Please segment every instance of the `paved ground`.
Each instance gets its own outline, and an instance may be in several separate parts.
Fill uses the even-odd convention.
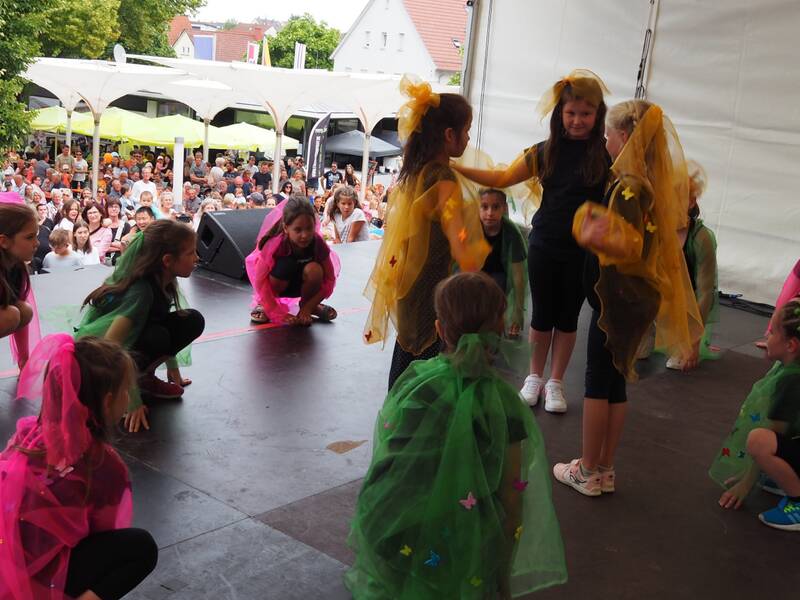
[[[344,541],[361,479],[368,465],[373,422],[384,393],[391,352],[361,344],[360,333],[369,306],[361,294],[378,246],[375,242],[341,248],[343,273],[332,302],[341,313],[336,323],[304,329],[250,328],[248,320],[249,287],[198,271],[185,287],[191,303],[206,315],[208,331],[193,350],[194,365],[185,372],[195,380],[182,402],[163,403],[152,410],[151,431],[133,436],[121,435],[116,443],[131,468],[136,509],[135,523],[152,531],[161,549],[158,569],[130,598],[141,599],[347,599],[340,577],[353,557]],[[754,516],[775,499],[757,491],[740,513],[725,513],[714,504],[720,492],[705,473],[750,386],[769,368],[751,345],[765,328],[766,319],[724,308],[716,342],[726,350],[722,358],[689,375],[664,371],[663,358],[655,357],[642,364],[642,381],[630,388],[630,416],[618,461],[618,493],[591,500],[560,486],[553,493],[567,549],[570,583],[537,595],[542,598],[720,598],[785,597],[796,588],[794,559],[800,551],[800,537],[767,529]],[[584,312],[574,359],[565,382],[571,410],[563,417],[536,411],[551,461],[573,458],[579,450],[582,384],[588,314]],[[69,276],[51,275],[34,278],[46,332],[64,322],[63,304],[76,304],[106,273],[98,268]],[[12,400],[15,383],[5,342],[0,353],[0,437],[9,435],[16,419],[38,408]],[[342,453],[327,448],[335,442],[346,442]]]

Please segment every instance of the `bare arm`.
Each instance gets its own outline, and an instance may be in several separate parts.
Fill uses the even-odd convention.
[[[359,221],[351,224],[351,226],[348,235],[348,243],[353,241],[357,238],[365,224],[365,221]]]
[[[525,181],[533,176],[525,160],[517,160],[509,168],[502,170],[485,170],[461,166],[453,163],[452,168],[471,180],[481,185],[488,187],[508,187]]]
[[[129,335],[132,329],[133,324],[129,318],[122,316],[118,316],[113,321],[106,332],[105,339],[115,342],[122,346],[123,346]]]

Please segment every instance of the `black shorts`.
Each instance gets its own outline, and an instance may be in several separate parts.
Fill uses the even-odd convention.
[[[303,281],[303,274],[305,267],[313,261],[310,258],[298,257],[291,255],[276,258],[275,263],[271,272],[270,276],[282,281],[286,281],[288,285],[283,291],[278,294],[279,297],[295,298],[301,296]]]
[[[623,403],[627,401],[626,388],[626,381],[623,375],[614,367],[612,355],[606,346],[607,336],[598,326],[599,312],[595,310],[592,314],[588,335],[587,352],[587,362],[585,378],[585,397],[597,399],[607,399],[609,403]]]
[[[787,462],[792,468],[799,477],[800,475],[800,437],[792,437],[782,434],[776,434],[777,443],[776,456]]]
[[[583,286],[584,253],[561,260],[552,257],[546,252],[529,244],[528,267],[532,301],[532,310],[531,327],[538,331],[550,331],[554,328],[562,332],[571,333],[576,331],[581,307],[585,298]]]

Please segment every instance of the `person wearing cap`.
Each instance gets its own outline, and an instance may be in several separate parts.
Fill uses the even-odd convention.
[[[252,192],[247,198],[249,205],[253,208],[263,208],[265,204],[265,198],[263,194],[259,192]]]
[[[73,182],[76,188],[83,189],[86,185],[86,179],[88,171],[88,163],[83,156],[82,149],[76,148],[73,164]]]

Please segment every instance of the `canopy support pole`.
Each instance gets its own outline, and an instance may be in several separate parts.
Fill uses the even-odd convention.
[[[280,175],[281,170],[280,167],[282,149],[283,127],[278,125],[276,120],[276,130],[275,145],[273,153],[272,193],[275,194],[279,193]]]
[[[66,142],[65,142],[68,147],[71,147],[72,139],[72,116],[73,110],[67,110],[66,115],[67,116],[66,121]]]
[[[209,133],[210,119],[206,118],[203,120],[204,124],[203,152],[203,161],[208,165],[209,155]]]
[[[95,196],[97,194],[99,173],[100,151],[99,145],[100,141],[100,115],[93,112],[94,122],[92,156],[92,191]]]
[[[364,201],[366,189],[368,184],[369,166],[369,162],[370,140],[371,136],[369,130],[368,132],[365,127],[362,155],[362,171],[361,184],[358,196],[360,203]]]
[[[172,189],[174,201],[174,205],[183,211],[185,208],[183,202],[183,168],[175,168],[173,171],[173,187]],[[176,157],[184,157],[184,137],[174,137],[174,150],[173,155]]]

